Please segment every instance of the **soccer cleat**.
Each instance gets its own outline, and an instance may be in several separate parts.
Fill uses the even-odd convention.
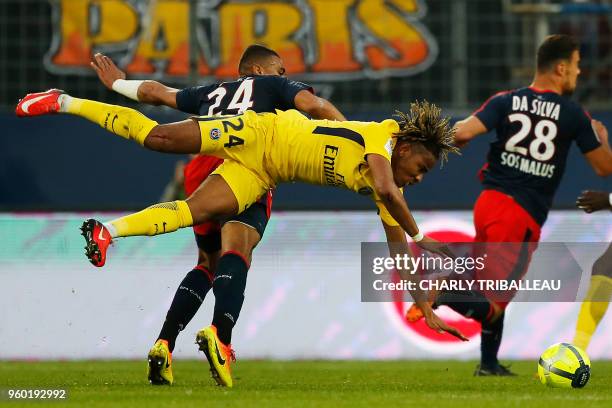
[[[424,315],[421,308],[414,303],[413,303],[407,311],[405,317],[408,322],[413,323],[418,321],[424,317]],[[437,305],[432,302],[427,302],[432,306],[433,310],[437,308]]]
[[[85,254],[93,265],[97,267],[101,267],[104,266],[106,259],[106,254],[108,247],[112,242],[112,238],[108,230],[99,221],[92,219],[88,219],[81,225],[81,233],[86,241]]]
[[[479,365],[477,365],[473,376],[517,376],[514,372],[510,371],[508,366],[504,366],[498,363],[497,365],[490,367]]]
[[[66,92],[62,90],[56,89],[51,89],[44,92],[28,94],[22,99],[18,103],[15,110],[16,115],[20,117],[39,116],[39,115],[50,114],[59,112],[60,108],[59,97]]]
[[[172,354],[169,350],[167,341],[165,340],[159,339],[151,349],[148,355],[148,380],[153,385],[172,385],[173,381],[172,366],[171,368],[172,360]]]
[[[418,321],[424,317],[423,313],[420,307],[417,306],[414,302],[407,311],[405,317],[407,321],[413,323]]]
[[[236,361],[234,352],[230,345],[224,345],[219,339],[217,335],[217,328],[213,325],[204,328],[197,333],[196,342],[199,346],[199,350],[204,352],[209,363],[212,376],[219,386],[225,386],[231,388],[233,385],[230,363]]]

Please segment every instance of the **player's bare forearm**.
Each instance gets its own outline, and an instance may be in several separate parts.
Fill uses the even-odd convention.
[[[142,83],[138,89],[138,98],[140,102],[155,105],[164,105],[176,109],[177,107],[176,96],[178,92],[178,89],[169,87],[156,81],[147,80]]]
[[[591,124],[592,128],[601,144],[600,146],[585,154],[585,157],[597,175],[602,177],[606,177],[612,174],[612,150],[610,147],[608,140],[608,133],[607,129],[602,122],[592,119]]]
[[[448,325],[435,314],[430,304],[427,300],[427,296],[416,284],[416,290],[409,291],[416,304],[422,311],[427,325],[433,330],[440,332],[446,332],[464,341],[468,340],[460,331],[453,327]],[[402,228],[397,226],[390,226],[382,222],[384,227],[391,256],[407,254],[412,255],[404,232]],[[398,269],[401,278],[412,281],[418,281],[419,277],[410,270]]]
[[[585,154],[585,157],[593,169],[596,174],[601,177],[606,177],[612,174],[612,152],[609,145],[602,145],[589,152]]]
[[[406,254],[412,257],[412,253],[408,244],[404,230],[399,226],[392,226],[388,225],[384,222],[382,222],[386,237],[391,257],[395,258],[396,254],[402,256]],[[410,292],[417,305],[421,307],[426,307],[430,305],[423,306],[422,304],[425,303],[427,298],[425,293],[419,289]],[[415,281],[419,278],[413,273],[414,271],[406,269],[399,269],[397,271],[403,280]]]
[[[414,238],[418,246],[428,251],[445,256],[454,257],[453,253],[446,245],[426,236],[419,236],[419,229],[408,207],[401,191],[395,183],[390,163],[385,157],[377,154],[368,154],[367,161],[372,173],[374,181],[374,189],[389,213],[410,236]]]
[[[415,236],[419,233],[419,229],[408,207],[401,191],[396,186],[392,186],[389,190],[378,191],[380,198],[392,217],[398,222],[403,230],[411,236]]]
[[[320,107],[313,112],[312,116],[317,119],[326,119],[340,121],[346,121],[345,117],[332,103],[322,98],[318,98],[320,101]]]
[[[382,156],[377,154],[368,154],[367,161],[373,176],[374,182],[374,189],[391,215],[410,236],[414,236],[418,234],[419,230],[417,225],[409,210],[402,193],[395,183],[391,166],[388,160]]]
[[[134,87],[140,83],[137,89],[136,95],[139,102],[155,105],[164,105],[177,109],[176,98],[177,89],[169,87],[155,81],[136,81]],[[114,62],[108,57],[100,53],[95,53],[93,60],[90,64],[98,76],[100,80],[109,90],[113,90],[122,93],[120,89],[113,88],[116,80],[125,80],[126,76],[125,72],[118,68]],[[124,83],[135,82],[133,81],[124,81]]]
[[[302,90],[295,95],[294,102],[296,108],[301,111],[306,113],[315,119],[323,119],[345,121],[346,119],[342,113],[330,102],[323,98],[318,97],[307,90]]]
[[[471,116],[463,120],[456,122],[453,129],[454,129],[455,144],[459,147],[463,147],[470,141],[474,138],[479,135],[487,132],[487,130],[483,123],[475,116]]]

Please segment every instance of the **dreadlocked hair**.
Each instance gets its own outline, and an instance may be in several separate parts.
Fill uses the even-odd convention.
[[[451,128],[448,117],[441,118],[441,109],[435,105],[424,100],[425,101],[417,101],[410,104],[410,110],[407,114],[396,110],[396,114],[399,118],[400,131],[394,134],[398,142],[419,143],[441,160],[441,166],[448,160],[449,153],[461,154],[458,147],[454,146],[454,129]]]

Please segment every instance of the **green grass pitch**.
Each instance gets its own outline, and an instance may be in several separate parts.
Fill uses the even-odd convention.
[[[612,361],[594,362],[591,380],[584,389],[550,389],[540,384],[534,376],[536,369],[536,361],[516,361],[511,368],[520,375],[512,378],[476,378],[472,376],[475,362],[440,361],[348,362],[296,361],[285,362],[265,361],[239,361],[234,368],[235,387],[229,390],[215,386],[208,372],[208,365],[202,361],[174,360],[175,385],[171,386],[150,386],[145,379],[146,364],[141,361],[18,362],[0,362],[0,385],[3,395],[0,405],[13,406],[143,407],[335,407],[396,407],[417,406],[437,408],[444,407],[474,408],[479,407],[612,407]],[[39,401],[7,401],[7,389],[46,388],[60,388],[68,390],[67,400],[61,402]]]

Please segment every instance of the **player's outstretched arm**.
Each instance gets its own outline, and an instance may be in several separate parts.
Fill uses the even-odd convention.
[[[465,341],[469,340],[460,331],[453,327],[448,325],[437,316],[432,309],[425,293],[419,289],[410,292],[416,304],[423,312],[427,325],[433,330],[440,332],[447,332],[460,339]],[[390,254],[393,258],[397,255],[403,256],[403,254],[407,254],[412,255],[408,244],[404,230],[398,226],[390,226],[382,222],[389,247]],[[401,269],[397,271],[402,279],[414,281],[419,278],[409,270]]]
[[[155,81],[147,80],[125,80],[126,76],[125,72],[118,68],[114,62],[108,57],[100,53],[95,53],[93,61],[89,63],[98,76],[100,80],[108,89],[113,90],[127,97],[136,101],[153,105],[163,105],[177,109],[176,96],[178,89],[172,88]]]
[[[470,116],[463,120],[456,122],[454,126],[455,143],[459,148],[463,147],[470,141],[474,138],[479,135],[487,132],[487,129],[483,123],[475,116]]]
[[[301,111],[306,113],[315,119],[325,119],[343,121],[347,120],[344,116],[332,103],[325,99],[315,95],[308,90],[300,90],[295,96],[294,101],[295,107]]]
[[[598,176],[606,177],[612,174],[612,150],[610,147],[608,140],[608,131],[601,121],[592,120],[591,125],[601,144],[602,145],[585,154],[585,157]]]
[[[399,223],[401,227],[409,236],[413,238],[418,246],[430,252],[452,257],[454,256],[447,246],[429,237],[424,236],[420,233],[417,225],[407,205],[402,193],[395,183],[390,163],[387,159],[380,155],[376,154],[368,154],[367,161],[373,175],[375,191],[380,198],[392,217]]]

